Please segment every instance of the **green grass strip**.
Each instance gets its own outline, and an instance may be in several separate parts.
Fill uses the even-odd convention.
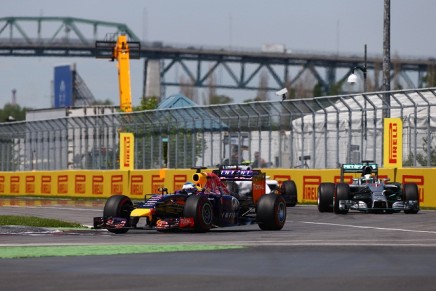
[[[55,219],[43,218],[31,216],[24,216],[4,215],[0,215],[0,225],[19,225],[23,226],[42,227],[79,227],[77,228],[83,227],[78,223],[73,223],[65,221]]]
[[[243,248],[243,246],[227,245],[74,245],[72,246],[6,246],[0,247],[0,258],[3,259],[22,258],[43,257],[54,257],[77,256],[117,255],[126,254],[139,254],[146,253],[169,252],[194,251],[211,251]]]

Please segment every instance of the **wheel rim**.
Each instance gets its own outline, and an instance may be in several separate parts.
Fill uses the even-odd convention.
[[[278,218],[280,222],[281,222],[285,221],[286,217],[286,205],[284,203],[280,202],[278,206]]]
[[[212,222],[212,209],[209,203],[207,203],[203,205],[202,210],[202,218],[204,223],[207,224],[211,224]]]

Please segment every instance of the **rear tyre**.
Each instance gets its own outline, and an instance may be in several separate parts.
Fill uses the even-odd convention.
[[[418,203],[417,208],[413,209],[404,210],[404,213],[407,214],[415,214],[419,212],[419,193],[417,185],[413,183],[409,183],[411,184],[404,184],[403,187],[403,200],[406,202],[413,200],[418,201]]]
[[[261,196],[257,204],[256,217],[257,222],[261,230],[281,230],[286,222],[286,202],[284,198],[280,195],[270,194],[266,194]]]
[[[197,232],[206,232],[210,230],[212,226],[213,222],[213,208],[211,203],[206,196],[200,195],[190,195],[187,199],[184,208],[183,212],[183,216],[187,218],[194,218],[194,230]]]
[[[318,208],[319,212],[333,212],[333,199],[334,195],[335,187],[334,183],[321,183],[318,188]]]
[[[125,226],[130,226],[130,214],[133,209],[133,204],[130,198],[124,195],[114,195],[109,198],[106,202],[104,207],[103,214],[104,217],[114,217],[125,218],[127,221]],[[128,228],[121,228],[117,229],[108,229],[108,231],[113,233],[120,234],[128,232]]]
[[[284,181],[281,186],[281,194],[285,198],[286,204],[286,206],[290,207],[294,207],[297,203],[297,190],[295,182],[291,180],[286,180],[288,181]]]
[[[349,184],[343,183],[337,183],[336,186],[334,196],[334,212],[337,214],[346,214],[348,213],[348,209],[340,209],[339,206],[339,201],[342,200],[349,200],[350,196],[350,189]]]

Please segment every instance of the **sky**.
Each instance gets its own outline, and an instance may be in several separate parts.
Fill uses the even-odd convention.
[[[285,45],[290,51],[350,54],[363,55],[364,45],[367,44],[369,55],[383,55],[383,34],[384,0],[222,0],[218,1],[198,0],[128,0],[124,1],[104,0],[76,0],[72,1],[46,0],[0,0],[1,6],[0,17],[41,16],[75,17],[95,20],[126,23],[142,40],[184,45],[260,49],[263,44],[275,43]],[[118,82],[115,64],[101,59],[85,58],[71,58],[35,57],[30,58],[0,57],[0,108],[12,100],[12,89],[16,90],[17,102],[20,106],[37,109],[50,107],[51,85],[54,67],[61,64],[76,64],[77,70],[97,99],[102,100],[108,99],[118,104]],[[432,29],[436,26],[436,0],[391,0],[391,56],[429,58],[436,58],[436,38]],[[143,88],[143,61],[131,60],[132,104],[138,106]],[[167,95],[179,92],[177,88],[168,87]],[[237,99],[239,94],[244,97],[247,93],[236,91],[231,97]],[[8,36],[0,34],[0,39]],[[226,94],[218,89],[218,94]]]

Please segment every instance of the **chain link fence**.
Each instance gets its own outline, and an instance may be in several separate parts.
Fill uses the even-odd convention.
[[[219,164],[228,163],[255,162],[255,153],[260,155],[263,167],[286,168],[337,168],[341,163],[359,162],[363,160],[371,160],[383,165],[383,117],[400,117],[403,122],[403,166],[431,167],[436,165],[435,139],[436,117],[436,88],[421,89],[322,97],[307,99],[206,106],[124,113],[119,113],[101,108],[68,108],[64,117],[0,124],[0,171],[11,171],[85,169],[119,169],[119,132],[133,132],[135,137],[135,169],[176,168],[189,168],[195,166],[214,167]]]

